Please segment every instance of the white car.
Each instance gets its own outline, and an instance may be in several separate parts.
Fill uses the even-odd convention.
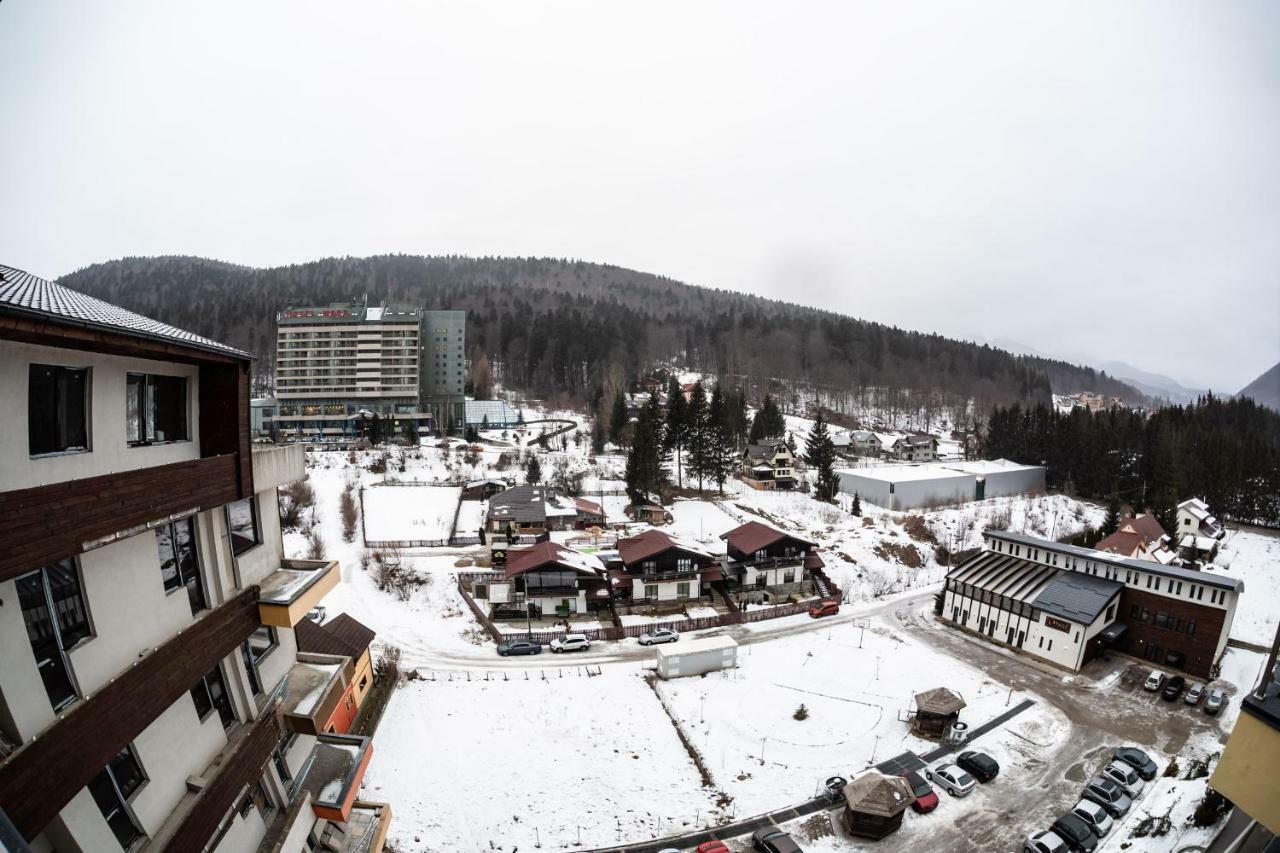
[[[1123,761],[1112,761],[1103,771],[1101,775],[1105,778],[1109,779],[1117,785],[1131,798],[1137,798],[1144,789],[1145,784],[1134,767]]]
[[[1024,853],[1069,853],[1069,849],[1065,841],[1053,831],[1041,831],[1028,836],[1024,843]]]
[[[1205,693],[1206,688],[1204,684],[1200,683],[1193,683],[1188,687],[1184,697],[1184,703],[1193,706],[1198,704]]]
[[[935,782],[953,796],[959,797],[967,796],[976,786],[976,780],[960,767],[950,763],[942,763],[935,767],[925,769],[925,774],[928,779]]]
[[[1072,809],[1072,813],[1089,824],[1095,835],[1101,838],[1106,836],[1112,828],[1114,823],[1112,818],[1103,807],[1092,801],[1081,799]]]
[[[1166,678],[1165,674],[1159,670],[1152,670],[1147,679],[1144,685],[1145,690],[1154,692],[1160,690],[1163,685]]]
[[[554,638],[550,643],[550,648],[553,653],[559,653],[572,651],[587,650],[591,647],[591,641],[583,634],[567,634],[564,638]]]
[[[641,634],[638,638],[639,644],[643,646],[665,643],[671,643],[678,642],[679,638],[679,634],[674,630],[669,628],[657,628],[651,631]]]

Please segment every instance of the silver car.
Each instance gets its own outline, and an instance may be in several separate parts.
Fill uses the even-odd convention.
[[[1221,709],[1226,699],[1224,691],[1218,688],[1214,688],[1209,691],[1203,710],[1206,714],[1213,715],[1217,714]]]
[[[1203,696],[1205,691],[1205,685],[1200,683],[1192,683],[1188,688],[1184,696],[1184,700],[1185,704],[1193,706],[1197,705]]]
[[[925,768],[925,776],[939,785],[954,797],[964,797],[973,791],[977,784],[976,780],[969,774],[955,764],[943,763],[933,768]]]
[[[1087,784],[1082,793],[1083,798],[1096,803],[1101,806],[1114,818],[1118,818],[1126,814],[1132,805],[1132,801],[1119,785],[1107,778],[1100,776],[1094,778]]]
[[[1122,761],[1113,761],[1104,768],[1102,775],[1115,783],[1127,794],[1132,798],[1139,796],[1144,789],[1145,783],[1141,778],[1136,769],[1126,762]]]
[[[1097,836],[1101,838],[1107,835],[1114,825],[1113,819],[1103,807],[1093,801],[1082,799],[1072,808],[1072,813],[1086,822]]]

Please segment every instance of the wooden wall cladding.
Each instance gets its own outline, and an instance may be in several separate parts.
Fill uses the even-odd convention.
[[[1116,620],[1127,624],[1128,653],[1141,658],[1147,646],[1157,646],[1171,652],[1178,652],[1187,656],[1183,671],[1200,678],[1208,678],[1226,615],[1225,610],[1182,599],[1172,598],[1138,589],[1127,587],[1122,590]],[[1156,611],[1165,611],[1172,619],[1195,620],[1197,633],[1189,637],[1184,632],[1156,627],[1154,620]],[[1145,623],[1131,617],[1131,609],[1134,605],[1147,608],[1149,621]],[[1160,669],[1166,665],[1162,659],[1151,663]]]
[[[44,733],[12,754],[0,767],[0,802],[19,832],[29,840],[35,838],[61,810],[114,756],[215,666],[244,642],[259,624],[257,612],[258,587],[254,586],[194,622],[191,626],[143,658],[95,694],[76,705]]]
[[[240,453],[228,454],[0,493],[0,582],[60,559],[82,553],[85,544],[185,510],[214,508],[239,498],[238,471],[242,466]]]
[[[162,841],[162,850],[180,853],[202,850],[217,831],[222,821],[236,804],[242,790],[260,778],[273,751],[285,734],[279,712],[273,708],[268,710],[252,724],[247,734],[234,748],[232,753],[222,762],[220,772],[198,795],[172,835]]]
[[[241,453],[237,469],[239,498],[253,495],[249,398],[249,364],[204,364],[199,367],[199,410],[201,455],[210,456]]]

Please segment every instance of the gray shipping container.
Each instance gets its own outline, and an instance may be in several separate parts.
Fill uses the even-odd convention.
[[[735,667],[738,644],[730,637],[713,637],[704,639],[686,641],[660,646],[657,651],[657,671],[660,677],[667,679],[701,674]]]

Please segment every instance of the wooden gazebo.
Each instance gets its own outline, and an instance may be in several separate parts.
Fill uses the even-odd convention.
[[[912,789],[905,779],[899,776],[891,776],[872,770],[847,784],[844,789],[846,808],[843,814],[845,829],[852,835],[875,839],[880,839],[897,830],[901,825],[905,811],[915,799]]]
[[[967,705],[959,693],[944,687],[938,687],[914,695],[916,711],[911,720],[911,727],[913,734],[930,739],[940,739],[958,719],[959,712]]]

